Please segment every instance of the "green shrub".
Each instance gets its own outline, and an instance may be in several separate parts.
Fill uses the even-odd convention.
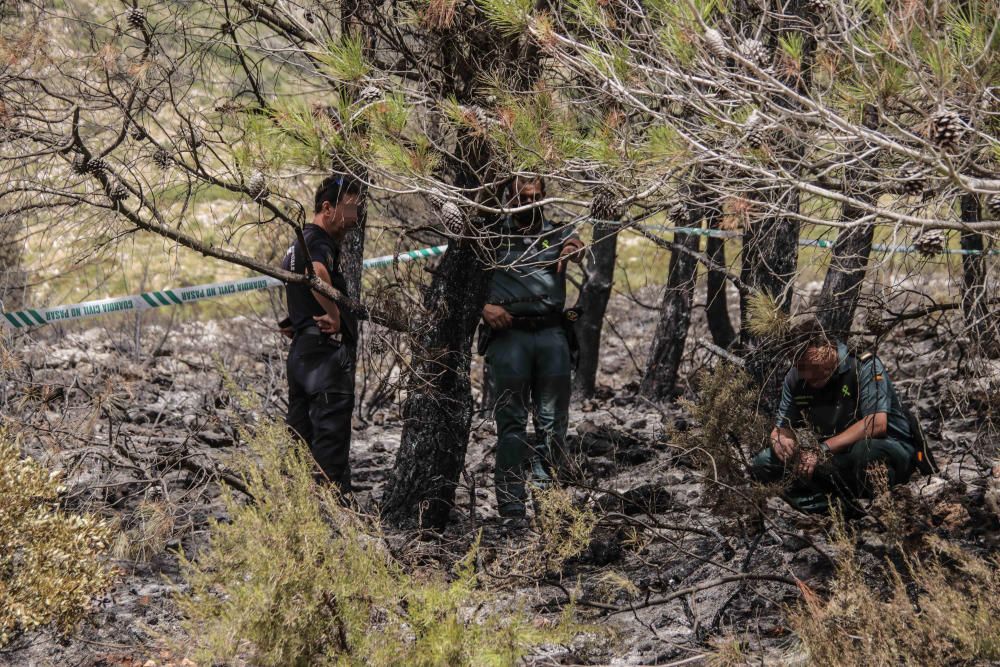
[[[49,471],[33,460],[21,457],[17,443],[9,433],[0,428],[0,647],[23,634],[50,626],[62,632],[69,632],[87,613],[92,599],[107,590],[111,581],[111,571],[104,557],[111,530],[109,524],[93,516],[67,513],[58,507],[60,489],[57,473]]]
[[[526,613],[492,600],[478,586],[475,568],[477,544],[456,568],[450,581],[443,573],[413,577],[390,555],[377,522],[344,508],[333,491],[317,486],[312,479],[313,462],[301,447],[291,446],[282,425],[267,422],[246,438],[253,456],[236,462],[255,501],[243,504],[232,493],[224,496],[230,521],[213,523],[208,547],[193,560],[183,559],[182,568],[191,590],[179,598],[193,658],[200,663],[248,661],[256,665],[510,665],[538,644],[565,641],[572,635],[568,613],[555,623],[535,622]]]
[[[706,478],[706,498],[716,512],[729,515],[743,516],[764,497],[779,492],[779,488],[765,487],[752,483],[750,472],[751,456],[768,444],[771,427],[769,421],[756,410],[757,395],[748,374],[740,368],[722,362],[713,369],[700,372],[696,381],[698,395],[696,401],[681,399],[680,403],[694,421],[694,428],[670,433],[671,440],[684,450],[703,468]]]
[[[537,544],[538,559],[545,571],[558,572],[567,560],[579,556],[587,550],[591,542],[593,532],[599,520],[591,508],[577,505],[570,490],[554,487],[546,490],[536,490],[533,495],[535,503],[537,531],[540,539]]]

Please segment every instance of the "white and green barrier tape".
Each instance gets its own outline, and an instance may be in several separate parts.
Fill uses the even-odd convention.
[[[152,291],[129,296],[115,297],[47,308],[29,309],[1,313],[0,321],[15,329],[20,329],[44,325],[49,323],[81,319],[122,312],[147,310],[167,306],[178,305],[285,285],[283,281],[267,276],[256,276],[249,278],[224,282]],[[442,245],[402,253],[366,259],[362,264],[365,269],[382,267],[396,263],[429,258],[443,254],[447,246]]]
[[[684,227],[676,227],[665,225],[654,224],[643,226],[647,229],[661,232],[680,233],[729,239],[742,237],[742,233],[734,231]],[[921,252],[915,245],[896,245],[872,244],[872,250],[878,252],[908,254]],[[944,255],[977,255],[1000,256],[1000,249],[980,250],[944,248],[937,252]],[[805,247],[817,247],[827,249],[833,248],[836,240],[818,239],[800,239],[798,245]]]
[[[29,328],[55,322],[80,319],[125,311],[138,311],[183,304],[208,299],[281,286],[284,282],[268,276],[257,276],[240,280],[147,292],[130,296],[116,297],[48,308],[28,309],[1,313],[0,321],[15,329]],[[387,255],[364,260],[363,268],[367,269],[384,267],[395,263],[426,259],[443,254],[448,246],[440,245],[392,255]],[[726,238],[736,238],[742,235],[738,232],[732,231],[658,225],[647,225],[647,229],[664,232],[693,234]],[[914,246],[873,244],[872,249],[877,252],[902,253],[918,252]],[[983,251],[945,248],[939,251],[943,254],[972,255],[977,254],[1000,255],[1000,250]],[[798,245],[832,249],[834,241],[821,239],[801,239]]]

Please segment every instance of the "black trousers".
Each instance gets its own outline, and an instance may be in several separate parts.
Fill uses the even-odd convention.
[[[353,359],[346,347],[322,335],[297,334],[292,342],[287,361],[287,375],[289,387],[287,424],[294,434],[307,443],[314,458],[326,477],[345,491],[349,491],[351,474],[349,456],[354,395]]]

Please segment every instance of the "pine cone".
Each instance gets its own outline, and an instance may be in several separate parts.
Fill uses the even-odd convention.
[[[459,234],[464,230],[465,218],[460,208],[452,202],[446,202],[441,208],[441,219],[447,229],[454,234]]]
[[[157,148],[152,155],[152,159],[155,165],[161,169],[166,169],[170,167],[171,163],[171,157],[169,152],[162,148]]]
[[[379,100],[383,97],[383,91],[374,85],[368,85],[361,90],[358,97],[359,104],[370,104]]]
[[[146,20],[146,16],[144,11],[136,7],[130,7],[126,12],[126,20],[129,26],[138,30],[144,27]]]
[[[192,149],[195,149],[201,146],[204,142],[204,138],[203,134],[199,128],[192,126],[190,129],[190,133],[185,137]]]
[[[674,226],[685,226],[688,222],[688,205],[683,201],[677,201],[671,205],[667,212],[667,217]]]
[[[247,183],[247,190],[250,197],[255,201],[259,201],[265,198],[270,194],[267,187],[267,180],[264,174],[259,171],[254,171]]]
[[[898,172],[898,179],[905,194],[912,195],[916,195],[920,194],[924,191],[926,184],[926,179],[927,169],[920,165],[912,162],[907,162],[901,166]]]
[[[887,322],[883,318],[879,312],[870,310],[866,313],[865,322],[866,329],[874,336],[881,336],[889,332],[891,328]]]
[[[368,349],[370,354],[379,356],[385,354],[387,350],[387,346],[383,338],[377,335],[368,337]]]
[[[931,116],[930,140],[943,148],[955,148],[965,131],[964,123],[958,113],[943,108]]]
[[[1000,220],[1000,194],[994,194],[989,197],[986,202],[986,206],[985,206],[988,218],[992,220]]]
[[[618,221],[622,216],[623,212],[619,206],[617,206],[618,198],[614,192],[606,186],[599,186],[596,190],[591,203],[591,215],[594,220],[601,221]]]
[[[130,194],[126,187],[121,182],[115,182],[112,186],[108,196],[115,202],[123,202],[129,198]]]
[[[432,207],[439,210],[443,208],[447,201],[441,191],[436,189],[433,189],[426,194],[428,200]]]
[[[946,231],[941,229],[933,229],[922,232],[913,242],[913,245],[922,256],[927,257],[931,257],[943,251],[947,240]]]
[[[223,114],[233,114],[241,110],[242,106],[232,99],[221,99],[214,108],[214,111]]]
[[[720,59],[726,59],[727,53],[724,39],[719,31],[710,28],[705,31],[704,36],[705,42],[708,49],[714,56]]]
[[[767,48],[759,40],[753,39],[745,39],[739,44],[738,51],[741,56],[762,68],[766,66],[770,61],[770,54]]]
[[[744,126],[746,130],[745,139],[747,145],[754,149],[758,149],[762,147],[765,141],[765,129],[761,120],[760,115],[755,110],[747,120]]]
[[[108,170],[108,163],[102,158],[94,158],[87,161],[85,169],[87,173],[98,175],[105,172]]]

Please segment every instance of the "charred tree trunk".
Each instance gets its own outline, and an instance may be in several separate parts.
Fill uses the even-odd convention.
[[[399,449],[382,505],[383,517],[396,526],[419,526],[439,530],[447,524],[458,480],[464,465],[474,407],[471,389],[471,342],[489,291],[490,273],[482,261],[483,253],[476,240],[452,240],[437,267],[424,299],[424,307],[429,321],[418,329],[423,332],[412,344],[411,376],[402,410],[404,422]],[[486,147],[469,136],[458,141],[465,168],[458,178],[459,186],[472,187],[482,185],[474,165],[486,166],[489,162]]]
[[[365,240],[368,208],[367,203],[367,188],[363,188],[361,203],[358,212],[358,223],[353,229],[349,231],[341,245],[340,270],[346,281],[348,294],[353,299],[360,300],[361,290]],[[365,178],[366,174],[363,172],[355,174],[360,178]]]
[[[742,323],[740,333],[740,343],[746,354],[746,368],[760,392],[759,409],[771,414],[779,396],[781,382],[779,341],[770,336],[758,339],[747,328],[747,299],[751,292],[762,293],[774,298],[784,312],[790,312],[792,304],[792,291],[797,262],[800,226],[797,216],[800,210],[801,195],[797,189],[778,192],[766,186],[762,204],[768,208],[764,218],[747,228],[743,238],[741,277],[749,291],[741,293],[740,306]],[[816,46],[815,36],[810,32],[801,30],[800,23],[805,17],[814,16],[804,0],[792,0],[782,14],[773,16],[770,28],[771,38],[776,44],[778,35],[797,34],[803,38],[799,72],[783,72],[778,75],[787,86],[804,95],[808,95]],[[779,162],[781,170],[792,175],[802,170],[809,130],[808,126],[795,122],[793,113],[773,147],[775,161]],[[771,100],[776,107],[801,112],[801,106],[794,97],[778,94]]]
[[[730,318],[728,299],[726,289],[726,276],[724,272],[708,267],[707,274],[707,298],[706,311],[708,325],[714,344],[724,349],[728,349],[736,340],[737,335]],[[709,236],[707,240],[706,253],[710,261],[717,266],[726,266],[725,239]],[[714,207],[708,210],[708,229],[717,229],[721,211]]]
[[[474,240],[453,240],[436,268],[424,300],[428,321],[421,327],[418,339],[413,341],[412,372],[403,409],[404,425],[393,471],[383,501],[383,515],[394,525],[441,529],[447,524],[465,459],[474,407],[471,389],[471,342],[487,297],[491,274],[483,261],[484,251]],[[527,90],[537,76],[539,51],[535,45],[521,49],[519,40],[498,35],[492,24],[483,21],[467,36],[470,52],[463,52],[458,41],[446,40],[442,43],[441,62],[447,64],[442,94],[468,100],[481,81],[481,74],[507,68],[520,89]],[[459,136],[454,164],[457,184],[464,189],[484,191],[485,185],[498,182],[497,163],[487,144],[470,133]],[[491,207],[504,206],[495,193],[485,194]],[[486,232],[495,233],[498,220],[490,220]]]
[[[666,286],[660,312],[660,317],[651,347],[646,369],[639,389],[643,395],[656,400],[671,400],[675,388],[690,322],[693,297],[697,274],[697,259],[693,253],[678,249],[671,252]],[[699,235],[676,233],[674,244],[691,251],[698,252],[700,239]],[[691,204],[688,209],[688,226],[696,226],[702,212],[698,206]]]
[[[995,314],[991,316],[991,308],[988,298],[989,294],[987,268],[987,259],[984,253],[985,247],[983,236],[978,233],[962,230],[960,240],[962,249],[974,252],[962,256],[963,278],[963,291],[962,298],[963,314],[970,333],[976,340],[976,345],[983,354],[992,357],[1000,356],[1000,327]],[[974,194],[968,193],[961,198],[961,218],[963,222],[980,222],[980,199]]]
[[[472,337],[488,293],[489,275],[481,263],[472,241],[451,242],[436,270],[425,300],[425,306],[435,322],[420,339],[413,355],[414,374],[403,409],[404,427],[394,469],[383,503],[383,515],[394,525],[409,526],[419,523],[423,527],[441,529],[446,525],[453,502],[458,479],[463,468],[473,412],[470,371]]]
[[[592,397],[595,390],[597,373],[599,369],[600,346],[603,323],[612,288],[617,254],[618,225],[598,221],[593,228],[592,258],[587,267],[585,280],[576,305],[583,311],[575,326],[580,347],[578,364],[574,381],[574,393],[580,397]]]
[[[799,224],[793,217],[777,216],[768,218],[748,228],[744,236],[742,252],[741,281],[753,292],[766,293],[775,299],[783,311],[790,312],[793,281],[797,263]],[[740,305],[743,321],[740,333],[740,344],[745,350],[746,368],[760,392],[760,409],[767,414],[773,412],[779,394],[782,375],[777,368],[781,357],[778,341],[768,337],[759,338],[751,334],[747,325],[749,291],[740,294]],[[798,211],[799,197],[797,191],[786,195],[786,200],[778,204],[783,210]]]
[[[846,338],[850,331],[864,278],[866,274],[874,233],[874,224],[864,224],[846,229],[839,234],[834,244],[831,261],[816,307],[817,315],[827,331],[836,337]],[[853,185],[863,180],[872,180],[870,176],[878,166],[878,153],[861,143],[854,153],[859,156],[857,163],[845,169],[844,184],[849,194],[864,202],[873,203],[877,194],[871,191],[857,191]],[[873,105],[865,104],[863,111],[863,124],[869,129],[878,129],[878,111]],[[848,222],[859,220],[866,215],[866,211],[846,203],[843,208],[843,221]]]

